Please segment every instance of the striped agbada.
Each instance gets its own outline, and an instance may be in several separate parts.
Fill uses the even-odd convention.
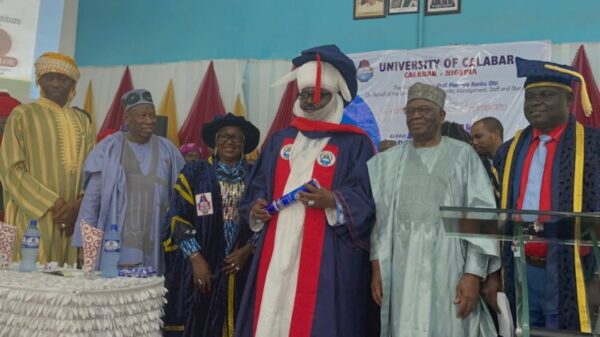
[[[86,114],[69,106],[69,101],[63,108],[51,100],[41,97],[38,101],[17,106],[8,118],[4,132],[3,142],[0,148],[0,179],[4,188],[5,222],[17,226],[17,242],[13,256],[16,261],[20,260],[20,243],[30,220],[37,220],[41,238],[38,260],[42,263],[53,262],[74,264],[77,260],[77,250],[70,245],[70,237],[64,237],[54,225],[52,213],[53,204],[61,197],[68,203],[74,201],[81,193],[80,181],[83,162],[94,143],[93,135],[90,121]],[[38,78],[46,72],[60,72],[77,80],[79,76],[72,75],[73,68],[62,60],[54,58],[48,63],[40,64],[36,63],[36,74]]]

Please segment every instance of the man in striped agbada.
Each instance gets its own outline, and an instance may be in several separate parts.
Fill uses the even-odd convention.
[[[66,55],[55,53],[45,53],[36,60],[35,67],[36,81],[40,88],[40,98],[35,102],[18,106],[12,112],[6,123],[3,142],[0,148],[0,179],[4,188],[5,222],[17,226],[17,241],[14,257],[17,262],[20,258],[20,243],[29,221],[36,219],[41,233],[41,239],[38,259],[40,263],[55,261],[61,264],[66,262],[72,264],[77,261],[77,251],[69,244],[81,201],[81,189],[80,185],[82,166],[86,156],[93,146],[93,134],[89,117],[81,111],[70,107],[70,103],[75,95],[75,89],[80,73],[74,60]]]

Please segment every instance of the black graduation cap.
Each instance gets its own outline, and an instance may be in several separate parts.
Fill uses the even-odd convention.
[[[527,77],[523,87],[526,89],[545,86],[557,87],[572,93],[572,86],[573,81],[581,82],[581,99],[583,108],[586,116],[591,116],[592,108],[589,98],[585,80],[581,74],[573,67],[545,61],[533,60],[529,60],[518,57],[516,59],[517,77]]]
[[[218,115],[214,117],[213,121],[203,124],[202,136],[203,140],[207,146],[214,149],[215,147],[215,137],[218,131],[223,127],[232,126],[239,127],[244,134],[244,153],[247,154],[253,151],[258,146],[260,135],[260,131],[250,122],[243,117],[235,115],[229,112],[224,116]]]

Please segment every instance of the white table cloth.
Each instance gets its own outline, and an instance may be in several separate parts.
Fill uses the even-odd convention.
[[[122,278],[104,279],[97,276],[92,279],[84,276],[81,272],[73,271],[71,277],[49,275],[41,272],[23,273],[12,270],[0,270],[0,336],[14,337],[81,337],[85,336],[98,337],[102,336],[121,337],[144,336],[161,336],[163,304],[166,291],[163,277],[137,278]]]

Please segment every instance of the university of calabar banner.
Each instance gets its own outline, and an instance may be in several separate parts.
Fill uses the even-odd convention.
[[[381,139],[390,139],[401,142],[409,137],[403,110],[406,104],[407,89],[415,82],[421,82],[438,86],[446,91],[447,96],[445,109],[447,113],[446,120],[463,124],[468,130],[473,122],[483,117],[492,116],[498,118],[505,128],[505,139],[511,137],[517,130],[526,126],[527,122],[523,114],[523,78],[516,78],[515,58],[520,57],[529,59],[550,60],[551,54],[551,43],[546,41],[480,45],[462,45],[409,50],[392,50],[353,54],[349,55],[356,64],[359,83],[358,93],[373,112],[378,124]]]

